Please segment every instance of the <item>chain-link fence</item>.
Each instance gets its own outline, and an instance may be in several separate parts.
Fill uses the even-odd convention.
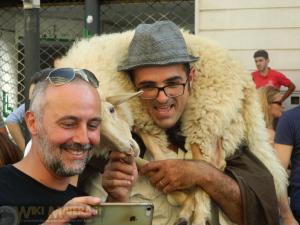
[[[22,1],[15,1],[7,0],[10,4],[0,5],[0,83],[1,91],[0,95],[2,100],[0,105],[3,117],[5,117],[15,108],[20,104],[24,102],[25,84],[24,42],[24,11]],[[122,31],[132,29],[142,22],[150,23],[159,20],[171,20],[180,26],[190,30],[194,32],[194,1],[146,1],[100,1],[99,9],[100,23],[100,33],[109,33]],[[64,54],[75,40],[86,37],[85,22],[85,2],[76,0],[63,1],[54,0],[50,1],[41,1],[40,13],[39,17],[40,21],[40,69],[52,66],[55,58],[59,57]]]
[[[12,7],[7,6],[0,9],[0,75],[0,82],[1,92],[0,94],[2,102],[1,107],[4,117],[8,115],[11,110],[16,106],[19,101],[18,98],[18,93],[24,91],[24,86],[21,85],[25,77],[21,75],[24,70],[24,63],[22,66],[22,58],[24,58],[23,50],[23,46],[21,46],[16,33],[16,27],[20,27],[24,24],[22,16],[22,9],[19,4],[19,8],[18,6]]]

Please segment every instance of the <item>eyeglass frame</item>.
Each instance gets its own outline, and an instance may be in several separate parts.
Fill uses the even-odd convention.
[[[189,82],[189,76],[184,83],[174,84],[172,84],[166,85],[162,87],[149,87],[148,88],[148,89],[154,89],[158,90],[156,96],[151,98],[144,98],[142,93],[140,96],[140,98],[147,100],[151,100],[156,99],[159,95],[162,90],[166,96],[170,98],[173,98],[178,97],[184,95],[185,91],[185,88],[186,86]],[[174,96],[170,96],[166,93],[165,88],[172,86],[176,86],[174,85],[179,86],[183,86],[183,89],[181,94]],[[143,88],[141,87],[142,88],[137,88],[137,91],[141,91],[142,89],[143,93],[145,93],[145,89],[147,89],[147,88]]]
[[[77,77],[75,76],[79,76],[79,78],[85,81],[94,87],[97,88],[99,87],[99,82],[95,75],[90,71],[86,69],[74,68],[69,67],[65,67],[63,68],[56,68],[50,71],[46,78],[50,83],[56,86],[58,86],[66,84],[71,82]],[[59,70],[72,70],[73,74],[73,77],[69,80],[67,80],[64,82],[55,83],[51,78],[51,74],[52,74],[55,72],[59,72]],[[66,79],[68,77],[61,76],[61,77]],[[60,74],[63,75],[63,72]],[[87,74],[86,72],[87,70]]]

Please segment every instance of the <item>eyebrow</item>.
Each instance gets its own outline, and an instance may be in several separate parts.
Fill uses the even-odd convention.
[[[77,122],[81,120],[79,118],[75,116],[68,115],[66,116],[65,116],[59,119],[57,122],[61,122],[65,120],[72,120]],[[102,118],[100,117],[96,117],[89,120],[90,121],[97,121],[101,123],[102,122]]]
[[[95,118],[94,118],[88,121],[92,121],[99,122],[101,125],[102,121],[102,118],[99,117]]]
[[[182,79],[183,78],[178,75],[175,75],[163,81],[163,83],[168,83],[176,81],[181,81]],[[144,81],[143,81],[138,84],[139,86],[142,85],[147,85],[151,84],[155,85],[157,83],[155,82],[150,80],[146,80]]]

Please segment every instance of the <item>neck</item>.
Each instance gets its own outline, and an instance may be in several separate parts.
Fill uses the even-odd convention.
[[[268,74],[269,68],[267,67],[265,68],[259,72],[261,73],[259,74],[266,76]]]
[[[184,146],[185,144],[185,138],[182,134],[181,130],[180,129],[180,121],[178,121],[173,127],[166,130],[166,133],[168,137],[169,142],[171,143],[169,147],[171,149],[174,151],[177,151],[179,146],[182,150],[185,150]]]
[[[27,156],[19,162],[13,165],[15,166],[15,167],[34,179],[40,183],[50,188],[55,190],[62,191],[66,190],[67,187],[70,182],[70,177],[62,177],[58,176],[48,169],[44,164],[42,160],[40,155],[38,154],[37,149],[31,148],[31,149]]]

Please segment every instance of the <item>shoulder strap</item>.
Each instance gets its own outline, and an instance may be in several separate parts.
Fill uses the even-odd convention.
[[[143,158],[146,150],[146,148],[145,144],[144,144],[142,139],[136,134],[135,133],[131,133],[134,140],[136,141],[140,148],[140,157]]]
[[[211,214],[212,216],[211,225],[220,225],[219,218],[219,211],[218,206],[211,198]]]

